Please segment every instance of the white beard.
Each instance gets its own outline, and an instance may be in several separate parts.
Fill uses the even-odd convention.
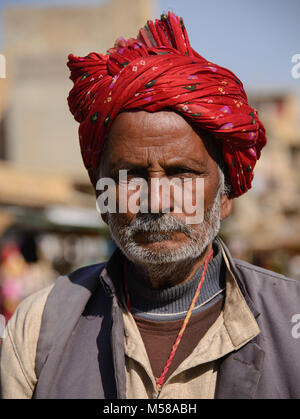
[[[221,176],[220,183],[217,193],[212,206],[204,215],[204,220],[198,226],[198,230],[196,231],[182,220],[170,214],[139,214],[130,225],[125,225],[121,223],[118,214],[108,214],[108,225],[112,236],[115,242],[129,260],[145,269],[150,275],[167,277],[173,272],[180,268],[186,267],[203,254],[207,247],[217,235],[220,229],[221,221],[220,211],[221,207],[221,198],[224,192],[224,176]],[[134,236],[140,232],[147,232],[147,239],[151,242],[158,242],[172,238],[170,233],[175,231],[185,233],[188,239],[178,249],[169,249],[162,244],[161,249],[154,251],[147,249],[140,245],[134,240]]]

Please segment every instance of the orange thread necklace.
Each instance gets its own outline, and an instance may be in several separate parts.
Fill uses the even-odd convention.
[[[213,250],[211,250],[206,259],[201,277],[195,293],[183,323],[171,350],[169,357],[167,361],[160,377],[155,378],[156,384],[156,388],[159,396],[160,393],[165,380],[166,375],[169,369],[181,340],[190,318],[204,281],[207,268],[210,261],[213,255]],[[131,306],[129,293],[127,281],[127,264],[125,264],[124,269],[124,281],[127,304],[128,311],[131,312]]]

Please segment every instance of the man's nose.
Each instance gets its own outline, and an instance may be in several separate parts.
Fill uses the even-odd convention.
[[[173,198],[168,178],[155,176],[156,177],[149,177],[148,184],[148,211],[151,213],[168,213],[172,211],[173,205]]]

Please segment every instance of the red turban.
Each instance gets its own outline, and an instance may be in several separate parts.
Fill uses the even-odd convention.
[[[172,13],[167,14],[154,22],[148,21],[146,26],[140,30],[137,39],[117,39],[114,48],[107,51],[107,55],[91,53],[85,57],[76,57],[70,53],[68,65],[71,71],[70,79],[75,83],[68,97],[69,107],[76,120],[80,123],[79,130],[80,145],[84,163],[94,184],[93,171],[99,166],[100,154],[110,126],[120,111],[138,109],[154,112],[165,109],[173,110],[182,114],[193,126],[212,133],[221,149],[233,190],[232,196],[237,197],[250,189],[253,176],[253,170],[262,148],[266,144],[265,130],[257,115],[257,111],[250,107],[241,81],[230,71],[206,60],[191,48],[183,20]]]

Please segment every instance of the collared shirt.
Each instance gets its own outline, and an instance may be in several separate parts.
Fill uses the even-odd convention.
[[[227,354],[238,349],[254,338],[259,332],[259,327],[242,294],[231,271],[226,256],[223,252],[227,268],[226,277],[226,296],[223,310],[215,322],[209,329],[192,352],[178,367],[165,382],[159,395],[158,395],[152,370],[142,338],[133,317],[127,310],[123,310],[125,330],[125,342],[127,393],[127,398],[136,399],[150,399],[158,397],[162,399],[214,399],[218,367],[218,361]]]

